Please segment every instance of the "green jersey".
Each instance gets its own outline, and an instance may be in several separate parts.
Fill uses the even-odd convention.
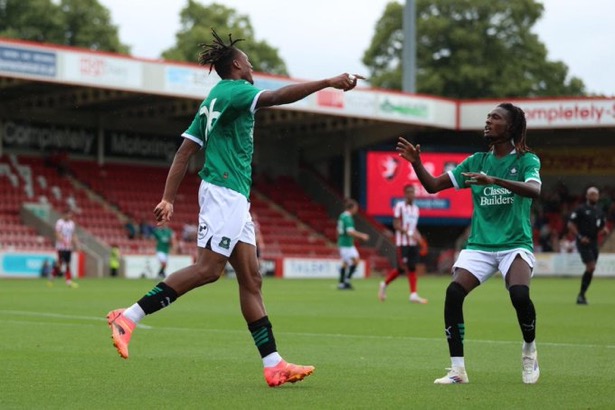
[[[169,253],[172,243],[173,231],[168,227],[165,226],[154,229],[153,235],[156,240],[156,252],[161,252],[167,254]]]
[[[338,247],[350,247],[354,246],[354,238],[348,233],[355,230],[354,224],[354,220],[352,216],[349,212],[345,211],[339,217],[337,222],[338,242]]]
[[[189,128],[181,135],[185,138],[189,138],[203,147],[205,158],[205,163],[199,174],[202,179],[215,185],[228,188],[240,193],[248,198],[250,193],[252,171],[251,166],[254,146],[253,141],[254,117],[257,99],[262,91],[245,80],[221,80],[211,91],[208,96],[202,103]]]
[[[536,181],[540,183],[540,161],[534,153],[526,153],[520,156],[514,151],[510,154],[499,159],[491,152],[476,153],[470,156],[449,173],[454,186],[458,189],[471,187],[474,208],[473,213],[471,231],[466,248],[490,252],[522,248],[533,251],[532,229],[530,220],[532,199],[514,194],[508,189],[495,185],[466,185],[465,178],[462,173],[468,172],[483,173],[489,176],[514,181]]]

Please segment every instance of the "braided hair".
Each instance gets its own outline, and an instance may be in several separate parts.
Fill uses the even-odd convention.
[[[525,113],[521,108],[510,103],[502,103],[497,106],[504,109],[509,113],[511,125],[511,132],[513,143],[518,155],[522,155],[525,153],[533,151],[527,146],[526,139],[527,127]]]
[[[209,73],[214,67],[216,71],[221,78],[226,78],[230,73],[231,63],[239,50],[233,45],[245,39],[239,39],[233,40],[231,34],[228,35],[229,41],[227,45],[212,27],[212,32],[214,39],[211,44],[203,43],[199,44],[200,49],[198,61],[200,65],[205,65],[209,64],[210,68]]]

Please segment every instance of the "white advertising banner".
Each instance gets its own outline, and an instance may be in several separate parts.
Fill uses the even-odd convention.
[[[68,81],[83,83],[94,85],[108,85],[117,88],[127,87],[137,89],[141,88],[143,84],[142,77],[143,64],[138,61],[125,58],[119,58],[94,54],[95,53],[65,53],[62,73],[62,77]]]
[[[125,269],[125,277],[128,279],[139,279],[141,278],[154,279],[158,277],[158,272],[160,268],[160,263],[155,255],[131,255],[123,257]],[[170,255],[169,258],[166,269],[166,273],[169,274],[192,264],[193,260],[191,256],[183,255]]]
[[[183,94],[201,99],[204,99],[215,85],[220,81],[220,77],[213,70],[210,74],[208,68],[200,67],[178,66],[166,66],[164,72],[164,90],[176,94]]]
[[[526,114],[528,128],[532,129],[577,128],[615,126],[615,98],[587,99],[538,100],[520,100],[511,102],[521,107]],[[460,130],[483,129],[487,114],[502,101],[463,102],[460,107]]]
[[[537,253],[536,256],[537,263],[534,271],[535,276],[581,276],[586,269],[578,253]],[[615,277],[615,254],[609,253],[599,254],[594,277]]]
[[[283,270],[282,277],[286,279],[328,279],[339,278],[340,260],[336,259],[314,258],[296,258],[291,257],[283,259]],[[365,278],[365,262],[361,260],[352,278]]]

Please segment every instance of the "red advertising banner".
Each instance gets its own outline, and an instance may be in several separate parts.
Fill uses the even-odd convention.
[[[408,184],[414,185],[416,190],[416,197],[415,202],[420,209],[420,218],[460,218],[467,219],[471,218],[473,209],[471,195],[471,191],[467,189],[457,190],[453,188],[445,190],[435,194],[429,194],[419,182],[409,162],[400,157],[396,152],[375,152],[367,152],[367,197],[366,211],[369,215],[379,217],[391,217],[394,204],[398,201],[403,199],[403,187]],[[455,167],[469,155],[464,153],[422,153],[421,158],[425,167],[432,175],[437,176]]]

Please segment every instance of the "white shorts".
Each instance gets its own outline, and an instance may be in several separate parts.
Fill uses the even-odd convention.
[[[341,258],[344,263],[348,264],[352,264],[352,259],[357,259],[358,261],[359,256],[358,249],[354,246],[350,247],[339,247],[340,258]]]
[[[157,258],[160,263],[167,263],[168,261],[168,254],[163,252],[157,251],[156,254]]]
[[[238,241],[256,246],[254,225],[249,210],[250,204],[246,197],[239,193],[228,188],[217,186],[201,180],[198,197],[200,206],[199,219],[199,224],[197,236],[197,246],[201,248],[207,248],[226,257],[230,256]]]
[[[517,249],[495,252],[489,252],[477,250],[462,250],[453,266],[453,271],[457,268],[461,268],[468,271],[482,283],[499,271],[505,279],[512,263],[517,255],[527,262],[533,274],[535,263],[535,259],[534,254],[523,248],[515,248]]]

